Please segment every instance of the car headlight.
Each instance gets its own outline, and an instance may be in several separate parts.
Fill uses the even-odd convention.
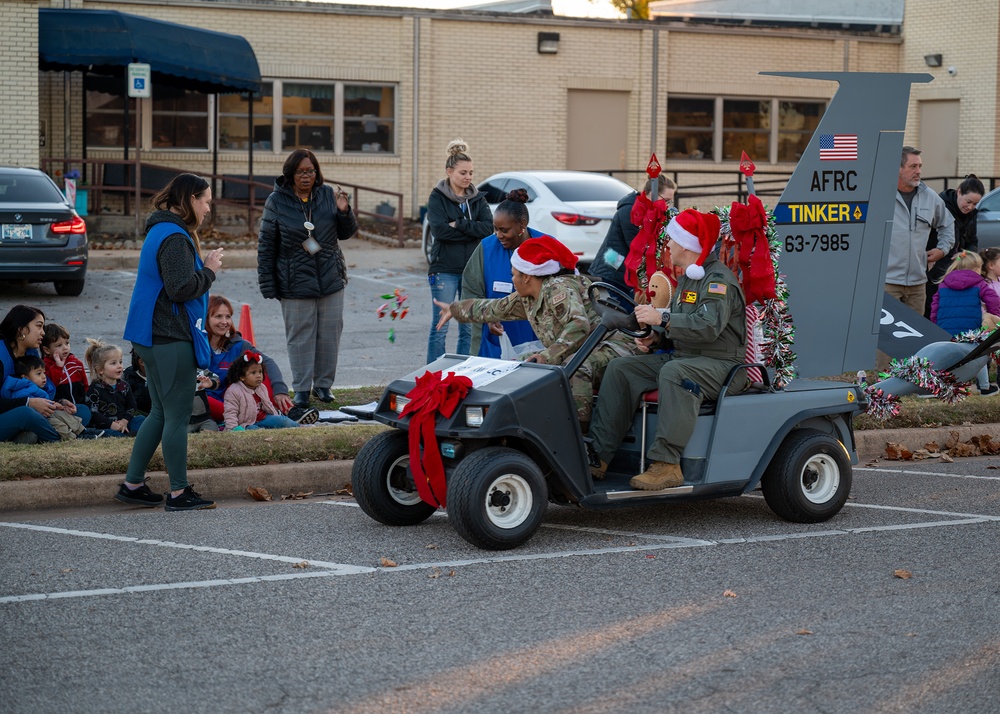
[[[470,406],[465,408],[466,424],[469,427],[481,427],[483,423],[487,409],[486,407],[480,406]]]
[[[410,399],[404,396],[393,393],[394,394],[390,394],[389,403],[389,407],[398,414],[401,414],[405,407],[410,401]]]

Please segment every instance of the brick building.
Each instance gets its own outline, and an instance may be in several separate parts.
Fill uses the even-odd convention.
[[[999,6],[995,3],[949,3],[907,0],[901,26],[699,23],[666,17],[650,23],[467,11],[434,11],[265,0],[172,0],[71,0],[72,8],[111,10],[243,36],[254,50],[263,80],[263,95],[255,96],[253,129],[248,128],[246,96],[170,90],[143,101],[143,161],[199,172],[246,176],[251,142],[254,176],[275,176],[291,147],[314,147],[325,173],[334,180],[397,192],[404,196],[404,215],[414,216],[443,171],[447,142],[458,136],[468,141],[478,177],[517,168],[564,168],[623,171],[621,178],[635,184],[651,150],[688,185],[734,178],[741,149],[748,151],[762,171],[790,172],[836,87],[832,83],[759,75],[760,71],[884,71],[931,72],[934,83],[914,86],[906,140],[924,147],[928,175],[1000,174],[997,117]],[[4,0],[0,15],[8,39],[0,50],[0,88],[19,101],[4,103],[0,163],[31,165],[64,155],[119,159],[123,157],[122,114],[124,87],[80,73],[38,72],[37,13],[39,7],[63,7],[63,1]],[[722,194],[691,202],[705,206],[733,199]],[[940,67],[929,67],[924,55],[941,55]],[[38,107],[37,126],[30,108]]]

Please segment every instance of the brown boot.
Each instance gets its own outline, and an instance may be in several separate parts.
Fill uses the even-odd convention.
[[[591,464],[590,470],[592,478],[599,481],[604,480],[608,469],[608,463],[598,458],[595,460],[599,461],[599,465]]]
[[[646,471],[630,480],[631,488],[645,490],[659,490],[681,486],[684,481],[680,465],[662,462],[653,462]]]

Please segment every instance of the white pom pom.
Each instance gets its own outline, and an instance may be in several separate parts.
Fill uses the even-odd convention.
[[[700,265],[696,264],[691,264],[686,268],[685,273],[690,279],[699,280],[705,276],[704,268]]]

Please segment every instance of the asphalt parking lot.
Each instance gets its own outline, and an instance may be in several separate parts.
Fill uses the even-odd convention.
[[[8,711],[296,711],[795,712],[993,712],[1000,689],[997,554],[1000,502],[995,458],[859,467],[848,506],[828,524],[802,525],[777,520],[757,493],[737,499],[601,512],[550,506],[543,527],[527,545],[512,552],[481,552],[459,538],[442,514],[412,528],[390,528],[371,521],[347,498],[262,504],[224,503],[216,511],[178,514],[115,507],[25,517],[7,513],[0,524],[0,614],[5,624],[0,635],[0,698]]]

